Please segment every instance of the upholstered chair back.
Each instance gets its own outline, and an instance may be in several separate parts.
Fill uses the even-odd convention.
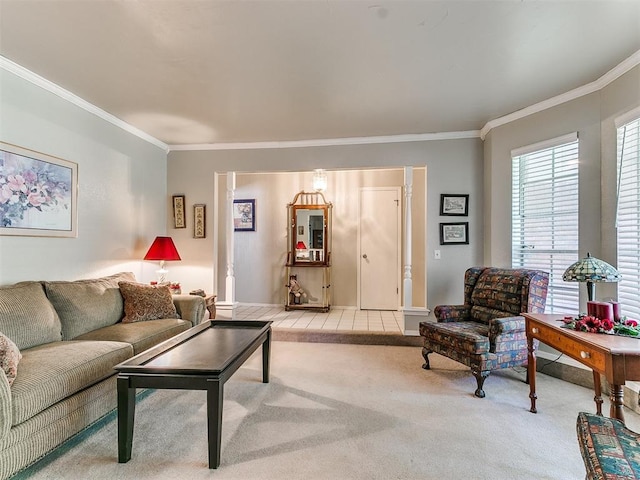
[[[465,271],[465,305],[471,306],[471,319],[488,324],[492,318],[519,316],[522,312],[535,313],[544,313],[548,284],[548,273],[542,271],[526,269],[509,269],[474,267]]]

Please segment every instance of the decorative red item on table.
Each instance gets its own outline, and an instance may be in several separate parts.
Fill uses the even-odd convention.
[[[587,311],[588,315],[600,319],[609,319],[614,320],[614,314],[613,305],[609,302],[587,301]]]
[[[608,304],[609,302],[612,306],[613,310],[613,318],[616,322],[620,321],[621,316],[620,313],[620,305],[618,302],[614,301],[609,301]]]

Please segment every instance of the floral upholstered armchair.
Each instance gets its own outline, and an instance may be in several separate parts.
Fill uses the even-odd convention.
[[[549,277],[548,273],[539,270],[474,267],[465,271],[464,284],[464,305],[439,305],[433,310],[438,323],[420,322],[420,334],[424,339],[422,354],[425,360],[424,369],[430,369],[428,354],[433,352],[443,355],[470,367],[477,381],[476,397],[485,397],[483,389],[484,380],[492,370],[521,366],[527,364],[527,344],[524,319],[520,313],[544,313]]]

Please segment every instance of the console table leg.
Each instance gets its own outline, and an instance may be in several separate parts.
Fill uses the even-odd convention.
[[[611,385],[610,402],[611,402],[610,411],[610,417],[618,419],[624,423],[623,402],[623,393],[624,385]]]
[[[129,377],[123,376],[118,376],[117,381],[117,404],[118,426],[118,463],[127,463],[131,458],[135,411],[135,396],[136,388],[130,388]]]
[[[596,414],[602,416],[602,407],[603,401],[601,393],[602,392],[601,387],[601,378],[599,373],[594,370],[593,372],[594,388],[595,395],[594,397],[594,401],[596,404]]]
[[[270,369],[269,371],[270,365],[270,357],[271,335],[271,329],[269,329],[267,333],[267,337],[264,342],[262,346],[263,373],[263,383],[269,383]]]
[[[208,379],[207,400],[208,439],[209,455],[209,469],[215,469],[220,465],[221,451],[222,418],[223,406],[223,383],[218,380]]]
[[[533,337],[527,337],[528,360],[527,371],[527,376],[530,388],[530,392],[529,396],[531,401],[530,412],[537,413],[536,402],[537,398],[536,389],[536,364],[537,362],[535,354],[535,345]]]

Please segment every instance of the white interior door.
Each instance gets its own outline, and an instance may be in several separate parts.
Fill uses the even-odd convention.
[[[360,193],[360,212],[359,235],[360,239],[359,264],[359,297],[361,309],[388,310],[397,310],[399,306],[400,261],[400,190],[397,186],[386,188],[361,188]]]

